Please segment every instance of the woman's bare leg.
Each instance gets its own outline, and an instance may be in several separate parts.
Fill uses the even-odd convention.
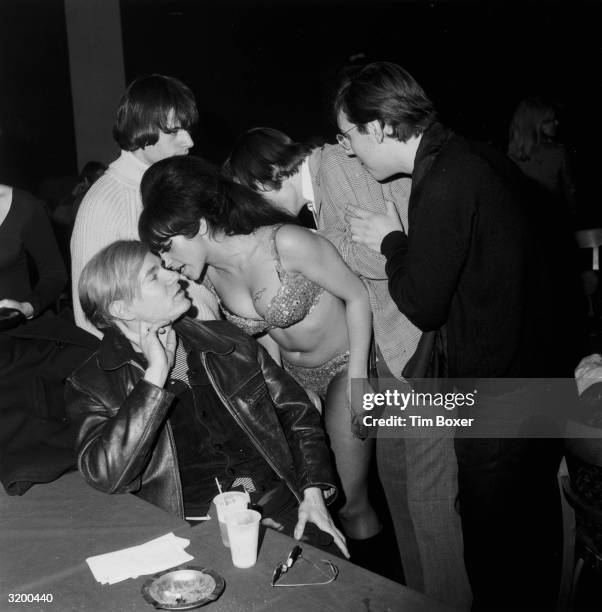
[[[326,398],[325,415],[325,424],[335,458],[337,472],[341,481],[346,501],[339,514],[344,532],[348,537],[356,539],[365,539],[373,536],[381,530],[381,524],[368,499],[368,474],[374,446],[374,439],[360,440],[354,437],[351,431],[351,418],[347,403],[346,387],[347,375],[345,370],[334,377],[329,386]]]

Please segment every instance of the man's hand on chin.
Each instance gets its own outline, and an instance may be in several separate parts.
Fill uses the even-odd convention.
[[[303,535],[305,526],[308,521],[315,524],[320,530],[331,535],[335,543],[347,559],[349,557],[345,537],[335,526],[325,504],[322,492],[318,487],[311,487],[304,490],[304,499],[300,504],[298,510],[298,521],[294,530],[294,535],[295,539],[300,540]]]

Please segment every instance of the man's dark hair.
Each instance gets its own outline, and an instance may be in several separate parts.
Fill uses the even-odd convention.
[[[436,113],[433,104],[422,88],[411,75],[398,65],[390,62],[374,62],[349,71],[343,76],[334,101],[335,115],[343,111],[350,122],[358,126],[360,132],[366,132],[365,124],[377,119],[382,128],[386,124],[392,127],[394,137],[405,142],[411,137],[421,135],[436,119]]]
[[[282,182],[299,171],[301,164],[311,151],[311,147],[294,141],[287,135],[275,129],[264,127],[256,127],[240,135],[224,165],[224,169],[228,172],[240,183],[256,191],[262,187],[277,190],[282,187]]]
[[[210,235],[220,231],[226,235],[248,235],[260,227],[283,223],[296,223],[296,219],[286,212],[273,206],[259,194],[223,175],[217,167],[202,159],[194,156],[176,156],[156,162],[145,172],[141,184],[142,201],[144,206],[139,222],[139,232],[141,240],[149,245],[154,252],[169,250],[172,237],[179,235],[192,239],[199,232],[201,219],[205,219]]]
[[[155,144],[159,137],[160,132],[172,133],[180,129],[191,130],[198,120],[198,113],[194,96],[189,88],[176,78],[157,74],[136,78],[127,88],[121,99],[113,129],[113,135],[122,150],[132,151]]]

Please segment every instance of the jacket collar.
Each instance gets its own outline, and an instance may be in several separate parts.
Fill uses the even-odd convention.
[[[221,355],[225,355],[231,353],[235,348],[235,344],[233,340],[218,333],[212,328],[214,323],[218,326],[222,326],[224,322],[203,322],[187,317],[183,317],[173,326],[177,334],[184,340],[185,344],[191,345],[197,350],[204,352],[210,352]]]
[[[146,360],[143,355],[136,352],[130,342],[118,329],[110,328],[105,333],[98,352],[98,361],[101,368],[105,370],[114,370],[119,368],[128,363],[134,362],[142,368],[146,368]]]
[[[230,354],[236,347],[233,341],[215,332],[210,325],[185,317],[184,317],[174,325],[177,335],[182,338],[185,344],[201,352],[210,352],[222,355]],[[143,368],[147,365],[145,357],[136,352],[128,339],[119,331],[119,330],[111,328],[105,332],[98,353],[99,366],[106,370],[114,370],[133,362]]]
[[[424,131],[416,153],[412,175],[413,191],[428,172],[437,156],[443,147],[454,133],[449,129],[437,121]]]

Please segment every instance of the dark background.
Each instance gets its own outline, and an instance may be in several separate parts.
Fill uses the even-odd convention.
[[[321,138],[332,139],[336,130],[330,114],[329,99],[336,72],[354,53],[397,62],[410,71],[432,96],[444,120],[459,131],[504,149],[508,124],[516,103],[525,95],[540,94],[553,98],[561,107],[561,136],[574,158],[582,220],[602,220],[600,157],[602,93],[602,39],[600,32],[602,9],[600,2],[516,1],[511,2],[335,0],[121,0],[124,59],[127,80],[153,71],[178,76],[194,90],[201,113],[194,152],[220,163],[238,132],[255,125],[268,125],[281,129],[297,139]],[[43,178],[77,174],[63,0],[2,0],[0,8],[0,181],[36,190]]]

